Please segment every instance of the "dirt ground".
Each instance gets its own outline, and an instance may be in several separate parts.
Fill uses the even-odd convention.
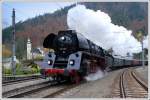
[[[67,98],[103,98],[109,94],[111,89],[111,86],[114,80],[114,78],[123,70],[117,70],[119,71],[115,71],[108,73],[102,78],[95,81],[91,81],[78,87],[66,92],[63,94],[59,96],[56,97]]]
[[[115,71],[113,71],[106,74],[108,75],[106,75],[102,78],[95,81],[92,81],[88,82],[85,84],[80,85],[80,86],[68,91],[64,93],[59,96],[55,97],[58,98],[106,98],[109,94],[112,88],[112,84],[114,81],[114,80],[117,76],[123,69]],[[140,67],[139,67],[135,69],[138,73],[139,71],[140,76],[145,79],[148,79],[148,67],[145,67],[144,69]]]
[[[140,76],[146,80],[148,83],[148,66],[144,66],[146,67],[139,67],[135,69],[140,75]]]

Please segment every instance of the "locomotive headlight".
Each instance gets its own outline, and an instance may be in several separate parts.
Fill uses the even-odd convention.
[[[75,61],[74,60],[70,60],[69,63],[70,65],[74,65]]]
[[[47,65],[52,65],[53,61],[51,60],[50,59],[47,63],[49,64]]]
[[[63,37],[65,36],[61,37],[61,40],[65,41],[65,37]]]

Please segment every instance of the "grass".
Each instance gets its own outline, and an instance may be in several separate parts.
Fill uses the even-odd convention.
[[[28,75],[39,74],[40,73],[40,69],[38,65],[33,63],[31,66],[31,68],[23,69],[20,63],[17,63],[16,66],[16,75]],[[4,68],[3,71],[3,75],[6,76],[11,76],[12,74],[12,69],[7,69],[3,67]]]

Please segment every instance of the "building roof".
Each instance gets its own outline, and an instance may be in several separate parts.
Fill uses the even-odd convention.
[[[43,54],[43,52],[40,48],[36,48],[31,51],[32,53]]]

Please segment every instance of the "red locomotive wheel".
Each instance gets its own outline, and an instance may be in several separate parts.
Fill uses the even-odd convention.
[[[79,84],[80,80],[80,77],[77,73],[75,76],[75,83],[78,84]]]
[[[74,83],[78,84],[79,83],[81,78],[80,79],[80,75],[76,72],[75,71],[74,75],[71,76],[71,82]]]

